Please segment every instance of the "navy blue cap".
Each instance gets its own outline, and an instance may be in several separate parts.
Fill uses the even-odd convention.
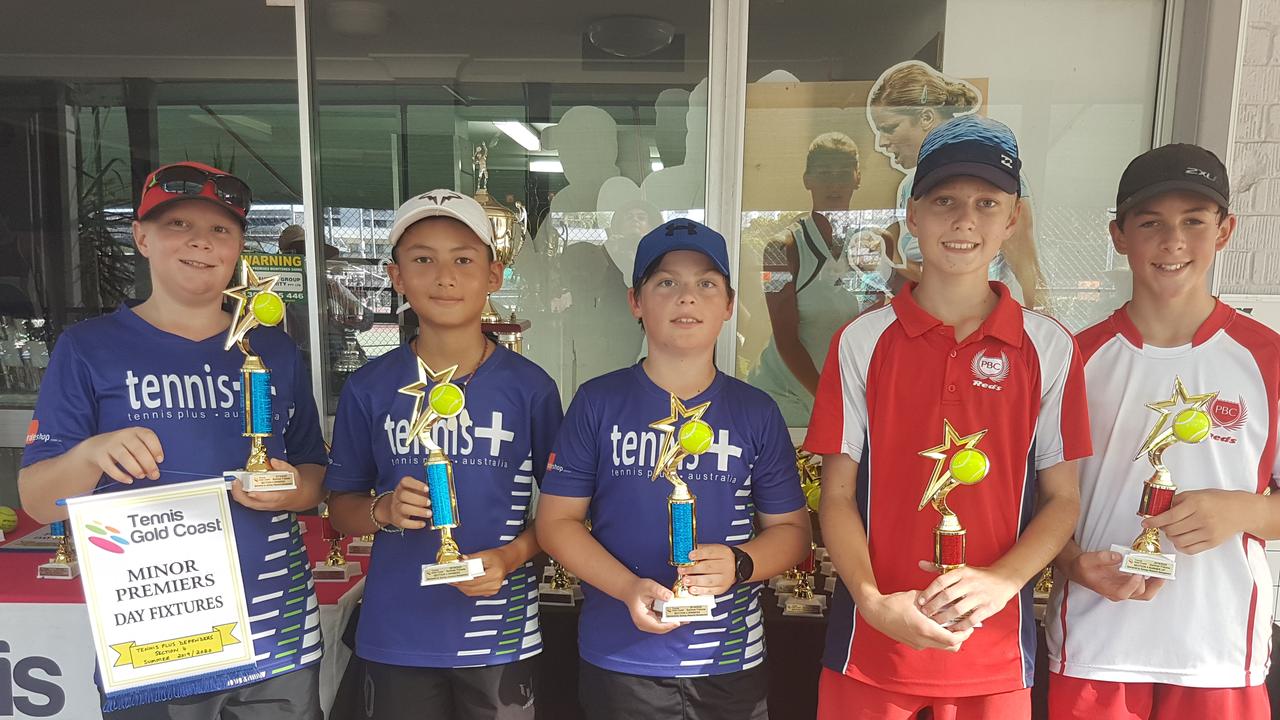
[[[666,253],[678,250],[689,250],[699,252],[710,258],[719,272],[730,278],[729,260],[725,238],[721,234],[702,224],[688,218],[677,218],[660,225],[647,233],[639,242],[635,256],[632,278],[632,288],[637,287],[646,273],[652,269]]]
[[[1016,138],[1011,130],[1003,123],[974,114],[965,114],[940,125],[930,131],[922,143],[912,189],[912,197],[918,199],[942,181],[957,176],[971,176],[987,181],[1006,193],[1020,195],[1020,172],[1021,166]]]

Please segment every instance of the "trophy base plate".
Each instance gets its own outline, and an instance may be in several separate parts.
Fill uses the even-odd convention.
[[[373,543],[368,541],[364,541],[357,538],[352,540],[347,547],[346,554],[349,556],[370,556],[372,551]]]
[[[833,575],[825,578],[824,588],[827,593],[834,593],[836,588],[837,577]]]
[[[769,586],[779,595],[788,594],[792,593],[799,581],[797,579],[780,576],[770,579]]]
[[[819,565],[819,570],[821,574],[828,576],[833,576],[835,572],[833,563],[829,561],[821,561]]]
[[[284,491],[296,489],[296,484],[293,474],[286,471],[253,471],[242,470],[224,473],[224,481],[238,480],[243,490],[247,492],[261,492]]]
[[[673,598],[669,601],[656,600],[654,604],[654,610],[660,613],[661,622],[672,623],[712,620],[716,603],[713,596],[685,596]]]
[[[348,581],[362,572],[360,565],[356,563],[347,563],[343,565],[334,566],[318,561],[313,568],[312,575],[316,582],[343,582]]]
[[[577,585],[566,588],[554,588],[548,583],[539,583],[539,603],[543,605],[573,607],[584,597],[581,590]]]
[[[816,561],[825,563],[830,561],[829,551],[824,547],[817,547],[814,551],[815,559]]]
[[[478,557],[447,563],[427,564],[421,565],[421,573],[420,586],[455,583],[469,580],[484,574],[483,563]]]
[[[1136,552],[1131,548],[1121,545],[1112,545],[1111,550],[1125,556],[1118,570],[1126,573],[1171,580],[1175,579],[1176,561],[1174,554],[1157,554]]]
[[[783,605],[783,615],[792,616],[823,617],[826,606],[826,596],[816,595],[811,598],[803,599],[792,596],[787,597]]]
[[[37,579],[69,580],[74,579],[79,576],[78,562],[69,563],[56,563],[50,562],[38,566],[37,573]]]

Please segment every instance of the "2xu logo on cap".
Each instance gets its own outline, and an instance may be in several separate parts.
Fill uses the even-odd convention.
[[[1193,167],[1187,167],[1183,174],[1200,176],[1212,182],[1217,182],[1217,177],[1208,171]]]

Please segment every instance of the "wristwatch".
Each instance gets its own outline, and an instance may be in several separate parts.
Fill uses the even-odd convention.
[[[754,572],[754,562],[750,555],[745,551],[736,546],[731,546],[730,549],[735,557],[735,584],[740,584],[751,578]]]

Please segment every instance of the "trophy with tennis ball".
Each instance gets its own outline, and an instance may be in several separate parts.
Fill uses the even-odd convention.
[[[430,529],[440,533],[440,545],[434,563],[421,565],[421,586],[467,581],[484,574],[483,564],[480,558],[464,558],[451,532],[460,524],[453,464],[433,437],[436,426],[460,415],[465,409],[465,395],[461,387],[451,381],[457,370],[456,365],[439,372],[432,370],[421,358],[417,358],[418,379],[413,383],[400,389],[400,393],[414,397],[415,401],[411,423],[410,436],[418,439],[429,451],[424,466],[431,508]]]
[[[988,475],[990,467],[987,455],[975,447],[988,431],[984,429],[962,438],[948,420],[944,419],[944,439],[940,445],[921,451],[920,455],[936,461],[931,477],[918,508],[920,510],[930,503],[942,518],[934,530],[934,565],[943,573],[965,566],[965,545],[966,531],[946,501],[951,491],[962,485],[975,485]]]
[[[688,567],[696,563],[688,556],[697,546],[696,499],[683,479],[679,475],[679,466],[685,457],[699,455],[709,450],[713,437],[712,427],[701,419],[710,406],[710,401],[687,409],[677,396],[670,395],[670,414],[648,426],[663,433],[657,461],[651,480],[663,477],[671,483],[673,488],[667,499],[668,515],[669,564],[676,567]],[[661,614],[662,622],[678,622],[711,620],[716,601],[712,595],[692,595],[679,576],[671,589],[675,597],[668,601],[657,600],[653,608]]]
[[[1143,443],[1135,460],[1145,455],[1155,472],[1145,481],[1137,513],[1142,518],[1154,517],[1170,509],[1178,487],[1172,482],[1170,471],[1163,461],[1164,452],[1177,443],[1196,444],[1208,437],[1212,422],[1205,407],[1217,397],[1217,392],[1189,395],[1180,377],[1175,376],[1174,391],[1170,399],[1147,403],[1148,408],[1159,413],[1159,417]],[[1171,580],[1175,578],[1176,560],[1174,553],[1163,553],[1158,528],[1144,528],[1130,546],[1112,545],[1112,551],[1124,555],[1119,570],[1128,573]]]
[[[243,420],[243,436],[250,439],[250,453],[244,468],[224,473],[224,480],[237,480],[245,491],[256,492],[284,491],[296,489],[296,480],[293,472],[272,470],[268,458],[264,440],[274,434],[274,418],[272,408],[271,373],[261,358],[252,351],[246,334],[260,326],[271,327],[280,323],[285,313],[284,301],[273,291],[279,276],[271,276],[260,279],[247,262],[241,260],[239,285],[224,291],[225,295],[236,300],[236,306],[224,346],[225,351],[237,346],[244,356],[240,381],[241,412]]]

